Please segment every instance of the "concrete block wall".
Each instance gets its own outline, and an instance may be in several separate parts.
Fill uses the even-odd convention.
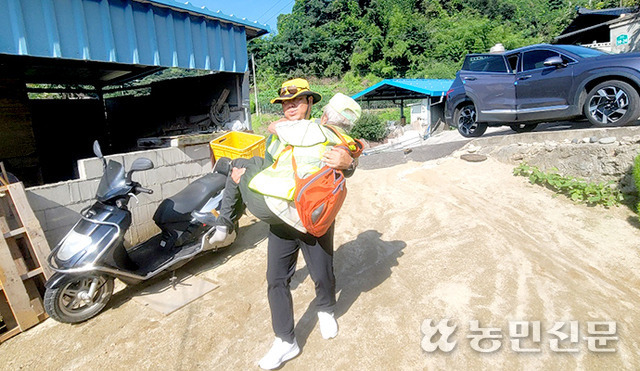
[[[112,160],[121,162],[127,171],[136,158],[145,157],[151,160],[155,165],[153,169],[134,173],[133,180],[154,191],[153,195],[143,194],[138,195],[138,203],[132,198],[128,206],[132,214],[132,226],[126,236],[126,241],[132,245],[141,242],[159,232],[151,217],[162,200],[175,194],[191,182],[212,170],[209,145],[205,143],[180,147],[173,147],[106,156],[107,161]],[[26,192],[29,202],[41,224],[50,247],[54,248],[76,222],[80,219],[79,212],[93,203],[102,173],[102,162],[96,158],[78,160],[78,171],[80,179],[27,188]]]

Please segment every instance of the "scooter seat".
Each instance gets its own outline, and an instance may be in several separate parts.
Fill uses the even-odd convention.
[[[194,181],[176,194],[162,201],[155,212],[153,218],[157,225],[161,227],[169,223],[187,222],[192,219],[191,212],[202,208],[213,195],[225,187],[226,176],[218,173],[210,173]]]

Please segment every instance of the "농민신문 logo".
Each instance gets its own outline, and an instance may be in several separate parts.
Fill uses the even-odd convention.
[[[587,321],[582,330],[585,334],[580,338],[580,323],[576,321],[556,321],[543,332],[541,321],[526,321],[516,320],[508,321],[508,330],[505,335],[500,327],[481,327],[478,320],[469,321],[468,334],[464,337],[468,340],[470,348],[481,353],[491,353],[500,349],[505,342],[512,351],[520,353],[532,353],[541,352],[543,346],[547,345],[553,352],[562,353],[575,353],[580,351],[581,339],[586,345],[589,352],[608,353],[616,352],[616,346],[618,339],[616,321]],[[436,323],[433,319],[425,319],[421,326],[422,337],[421,346],[425,352],[433,352],[439,350],[443,352],[450,352],[456,347],[458,339],[453,335],[458,326],[452,319],[442,319]]]

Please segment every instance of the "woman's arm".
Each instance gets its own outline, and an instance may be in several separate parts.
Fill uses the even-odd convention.
[[[334,147],[330,150],[325,152],[323,155],[323,162],[332,168],[338,169],[344,171],[345,176],[349,177],[354,173],[357,165],[357,160],[352,158],[346,150],[339,148]]]
[[[277,124],[284,121],[288,121],[286,118],[282,118],[278,120],[273,122],[270,124],[269,125],[267,129],[269,133],[274,134],[276,134],[276,124]]]

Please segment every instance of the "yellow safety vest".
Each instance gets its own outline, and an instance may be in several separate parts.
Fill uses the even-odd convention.
[[[323,166],[322,157],[325,152],[334,146],[342,143],[339,137],[329,129],[305,119],[305,124],[316,130],[315,135],[308,134],[311,130],[305,130],[303,123],[298,127],[300,134],[296,139],[297,143],[286,142],[282,138],[274,139],[267,150],[275,159],[274,164],[260,172],[250,181],[249,186],[252,190],[267,196],[275,197],[286,200],[292,200],[295,192],[295,179],[292,164],[292,155],[295,156],[298,169],[298,177],[303,178],[315,173]],[[343,133],[346,142],[353,142],[352,138]],[[321,134],[317,131],[321,129]],[[351,150],[355,150],[354,146]]]

